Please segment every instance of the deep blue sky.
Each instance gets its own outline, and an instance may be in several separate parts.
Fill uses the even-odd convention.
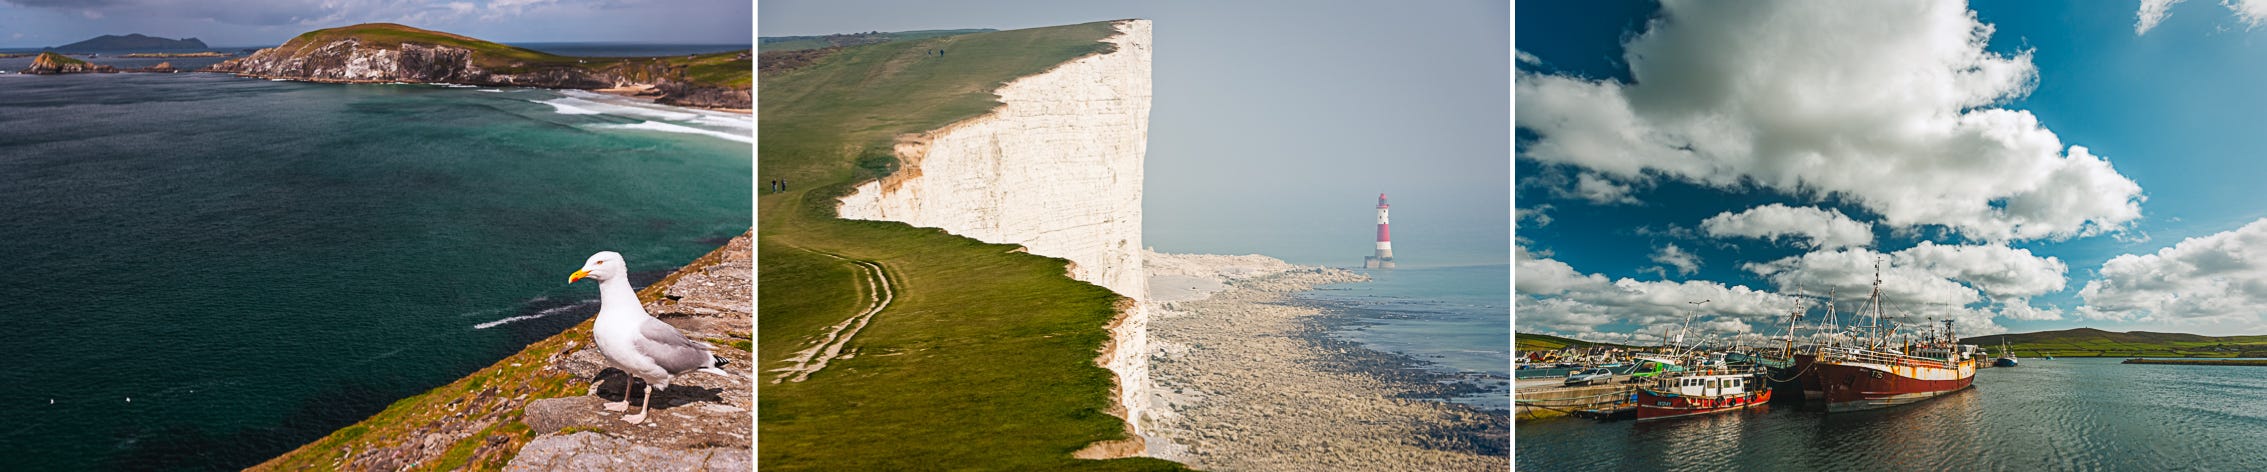
[[[1145,185],[1145,242],[1161,251],[1268,255],[1301,264],[1358,265],[1374,246],[1374,203],[1379,192],[1392,195],[1396,257],[1409,266],[1501,264],[1508,258],[1508,156],[1509,6],[1497,1],[1440,1],[1394,4],[1360,1],[1129,2],[1049,1],[926,2],[920,1],[772,1],[759,6],[760,36],[972,28],[1016,29],[1131,18],[1153,20],[1153,99]]]
[[[1894,253],[1928,241],[1932,245],[2002,246],[2064,263],[2064,288],[2028,297],[2031,308],[2060,311],[2059,319],[1988,318],[1997,328],[1970,329],[1969,335],[2003,329],[2018,332],[2090,326],[2114,330],[2140,329],[2221,335],[2267,333],[2267,292],[2253,292],[2267,262],[2247,257],[2238,230],[2267,215],[2267,199],[2256,193],[2267,174],[2267,142],[2258,131],[2267,118],[2267,32],[2217,2],[2179,2],[2155,28],[2138,34],[2136,4],[2125,2],[1982,2],[1968,6],[1977,21],[1991,27],[1987,52],[2005,58],[2027,56],[2037,73],[2027,94],[1950,113],[1994,108],[2027,111],[2065,147],[2082,146],[2140,188],[2139,216],[2093,234],[2005,238],[1980,237],[1942,224],[1888,225],[1879,209],[1825,186],[1802,191],[1757,184],[1705,185],[1669,173],[1614,180],[1630,187],[1629,202],[1597,203],[1572,190],[1580,175],[1600,168],[1527,155],[1542,136],[1529,122],[1518,123],[1521,138],[1516,206],[1523,211],[1540,210],[1548,221],[1522,219],[1517,232],[1524,249],[1585,274],[1644,282],[1707,282],[1771,291],[1783,288],[1745,265],[1804,255],[1821,249],[1761,239],[1707,235],[1699,226],[1712,216],[1774,203],[1836,211],[1873,226],[1872,251]],[[1536,61],[1518,65],[1522,78],[1556,76],[1629,84],[1635,81],[1624,45],[1649,31],[1648,21],[1664,15],[1652,2],[1522,2],[1517,3],[1515,48]],[[1580,313],[1554,311],[1520,328],[1531,331],[1622,333],[1660,327],[1606,312],[1645,305],[1661,311],[1667,302],[1522,288],[1518,306],[1540,312],[1550,299],[1591,297],[1593,304],[1584,307],[1614,322],[1574,321]],[[2120,290],[2103,281],[2103,293],[2090,301],[2080,291],[2103,278],[2104,263],[2122,255],[2147,255],[2197,237],[2196,248],[2177,255],[2214,264],[2139,260]],[[1653,259],[1666,244],[1690,253],[1699,266],[1690,274]],[[1714,55],[1716,63],[1736,62],[1744,46],[1729,44],[1663,50]],[[1880,163],[1872,156],[1828,153],[1820,165],[1843,166]],[[1829,45],[1810,48],[1818,61],[1865,62]],[[1670,29],[1716,21],[1705,14],[1668,15]],[[1719,314],[1765,331],[1764,316]],[[1784,107],[1784,101],[1714,104],[1703,107]],[[1971,288],[1990,275],[1944,278]],[[1813,37],[1823,45],[1866,33]],[[1989,312],[2000,309],[1981,301],[1967,308]],[[2138,288],[2146,282],[2168,282],[2157,289]],[[1845,311],[1854,297],[1841,293]],[[1911,27],[1906,36],[1929,34]]]
[[[169,38],[195,37],[214,47],[273,46],[308,30],[372,22],[391,22],[505,42],[616,42],[694,44],[749,44],[752,3],[745,0],[247,0],[216,1],[172,0],[0,0],[0,48],[33,48],[59,46],[102,35],[136,33]]]

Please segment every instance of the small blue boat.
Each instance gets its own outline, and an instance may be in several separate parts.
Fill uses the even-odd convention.
[[[2019,360],[2012,350],[2008,347],[2003,339],[2002,355],[1994,360],[1993,365],[1996,367],[2017,367]]]

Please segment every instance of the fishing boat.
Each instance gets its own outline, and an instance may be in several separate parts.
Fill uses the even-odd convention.
[[[2004,339],[2002,339],[2002,355],[1994,360],[1993,366],[1998,367],[2014,367],[2018,366],[2019,360],[2011,349],[2010,350]]]
[[[1673,375],[1655,379],[1653,383],[1638,389],[1635,415],[1638,421],[1646,421],[1731,411],[1769,402],[1772,391],[1765,386],[1764,376],[1753,372],[1729,373],[1714,373],[1704,371],[1696,374]]]
[[[1883,312],[1878,268],[1873,289],[1868,301],[1874,319],[1866,342],[1856,345],[1821,348],[1812,367],[1822,388],[1829,412],[1857,411],[1907,404],[1968,388],[1973,380],[1981,353],[1977,346],[1956,344],[1952,320],[1943,320],[1943,330],[1923,334],[1918,340],[1908,336],[1903,343],[1891,343],[1895,329],[1882,330],[1880,322]]]

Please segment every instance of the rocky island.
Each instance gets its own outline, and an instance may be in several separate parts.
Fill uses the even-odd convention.
[[[111,66],[96,64],[52,52],[44,52],[34,58],[30,66],[20,73],[40,75],[86,73],[111,73],[119,71]]]
[[[202,69],[251,77],[337,83],[439,83],[597,90],[650,90],[658,94],[656,102],[670,105],[744,110],[752,106],[752,59],[747,50],[683,56],[636,58],[563,56],[452,34],[387,23],[373,23],[312,31],[298,36],[277,47],[264,49]]]

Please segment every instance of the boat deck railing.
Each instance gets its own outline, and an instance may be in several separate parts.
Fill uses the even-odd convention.
[[[1839,361],[1922,367],[1934,367],[1951,368],[1957,366],[1952,360],[1915,356],[1896,353],[1884,352],[1850,348],[1834,348],[1825,350],[1825,358]]]

